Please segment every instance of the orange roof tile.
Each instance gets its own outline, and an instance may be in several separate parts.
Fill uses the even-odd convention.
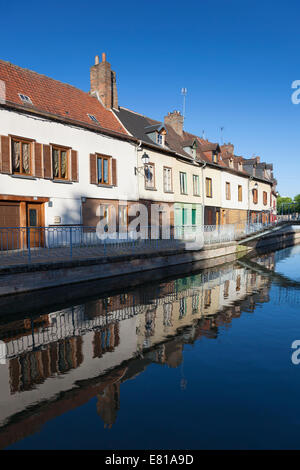
[[[8,62],[0,60],[0,80],[5,82],[6,101],[20,106],[24,106],[24,102],[20,99],[19,94],[27,95],[32,100],[32,105],[29,104],[25,105],[28,109],[32,109],[60,116],[60,117],[78,121],[88,125],[95,124],[89,117],[88,114],[94,115],[102,128],[126,135],[128,134],[112,112],[104,107],[97,98],[68,84],[63,83],[32,71],[16,66]]]

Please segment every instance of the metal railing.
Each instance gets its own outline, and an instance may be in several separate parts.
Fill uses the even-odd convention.
[[[255,233],[273,224],[267,223],[249,224],[244,222],[235,224],[223,225],[187,225],[168,227],[140,227],[138,231],[123,231],[99,235],[95,227],[79,226],[31,227],[16,227],[0,228],[0,265],[11,264],[15,261],[19,263],[44,262],[60,259],[67,259],[97,257],[110,255],[143,253],[143,252],[181,248],[186,248],[188,243],[197,241],[199,250],[205,245],[228,242],[237,240],[248,234]]]

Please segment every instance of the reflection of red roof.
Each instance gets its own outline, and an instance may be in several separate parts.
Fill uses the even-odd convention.
[[[88,114],[94,115],[98,122],[102,128],[123,134],[127,133],[111,111],[104,108],[97,98],[85,92],[70,85],[66,84],[29,70],[21,68],[10,63],[0,60],[0,80],[5,81],[5,98],[6,102],[12,103],[32,110],[45,112],[59,116],[67,120],[69,119],[90,125],[96,124],[89,118]],[[25,104],[18,95],[20,94],[28,96],[33,104]]]

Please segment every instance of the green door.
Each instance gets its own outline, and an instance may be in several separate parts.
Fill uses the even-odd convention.
[[[192,211],[192,225],[196,225],[196,209],[193,208]]]

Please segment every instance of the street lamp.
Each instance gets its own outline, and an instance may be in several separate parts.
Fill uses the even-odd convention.
[[[144,167],[149,164],[149,161],[150,159],[148,154],[144,152],[143,156],[140,158],[142,158],[143,166],[141,167],[135,167],[134,169],[135,175],[139,174],[144,175]]]

